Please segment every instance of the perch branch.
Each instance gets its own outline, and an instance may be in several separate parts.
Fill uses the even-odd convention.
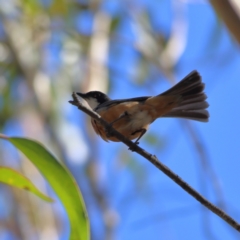
[[[156,156],[149,153],[125,137],[117,131],[103,119],[102,120],[101,116],[89,108],[83,106],[81,102],[79,101],[77,96],[75,92],[72,95],[74,101],[68,101],[72,104],[78,107],[78,109],[84,112],[104,126],[106,130],[109,134],[113,135],[118,139],[125,144],[131,149],[132,149],[140,155],[151,162],[153,165],[164,173],[182,188],[199,202],[211,211],[217,215],[225,221],[235,229],[240,232],[240,224],[237,222],[223,211],[211,203],[207,200],[194,189],[180,178],[180,177],[173,172],[166,166],[159,161]]]

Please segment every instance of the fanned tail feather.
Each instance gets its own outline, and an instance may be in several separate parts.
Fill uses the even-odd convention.
[[[206,109],[210,105],[206,101],[207,97],[203,92],[205,85],[202,81],[201,77],[197,71],[193,71],[182,80],[170,89],[159,95],[164,96],[170,95],[169,96],[177,95],[175,96],[181,96],[181,99],[179,100],[179,104],[175,107],[169,112],[161,117],[174,117],[190,119],[203,122],[208,122],[209,117],[209,113]]]

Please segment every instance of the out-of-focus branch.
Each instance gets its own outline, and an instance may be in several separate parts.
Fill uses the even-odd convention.
[[[182,124],[186,127],[189,133],[191,140],[192,144],[193,143],[197,153],[198,153],[201,166],[203,171],[207,173],[209,176],[209,178],[213,184],[213,188],[215,192],[216,199],[218,200],[217,205],[217,206],[222,208],[222,209],[226,210],[226,208],[224,200],[224,195],[218,178],[214,171],[213,167],[211,166],[211,162],[209,158],[206,150],[203,141],[201,141],[201,137],[198,133],[197,131],[190,122],[190,121],[185,120],[181,120]],[[208,211],[201,211],[202,215],[202,223],[204,232],[206,236],[206,239],[217,239],[214,235],[213,231],[212,231],[209,213]],[[199,181],[201,192],[206,192],[206,186],[200,175],[199,176]],[[199,167],[197,167],[197,171],[201,171]]]
[[[8,46],[14,59],[17,66],[21,72],[24,76],[27,82],[31,88],[34,87],[32,83],[38,68],[38,61],[36,57],[37,53],[34,44],[32,44],[30,37],[29,29],[25,26],[15,21],[6,19],[2,13],[0,11],[1,17],[1,18],[6,36]],[[22,37],[23,35],[25,36],[26,35],[28,37]]]
[[[106,92],[108,85],[108,72],[106,66],[108,57],[109,41],[109,33],[111,20],[110,16],[102,11],[95,12],[95,17],[93,29],[93,33],[91,38],[89,52],[89,69],[86,83],[87,83],[86,91],[97,90],[104,92]]]
[[[163,40],[166,37],[162,37],[162,41],[160,41],[159,36],[155,34],[153,29],[149,25],[148,21],[146,21],[145,15],[135,17],[135,27],[138,34],[139,35],[134,46],[142,55],[143,58],[149,62],[157,66],[161,72],[171,83],[175,83],[172,69],[174,68],[182,55],[186,47],[188,26],[188,22],[186,19],[186,3],[179,1],[171,1],[173,15],[171,25],[171,29],[169,37],[165,43]]]
[[[170,35],[165,48],[163,48],[163,51],[159,53],[158,62],[159,60],[159,66],[161,66],[168,70],[171,74],[171,71],[177,63],[185,50],[187,42],[188,22],[186,19],[186,4],[183,3],[185,2],[177,1],[171,1],[173,14],[173,18],[172,22]]]
[[[93,23],[93,29],[88,51],[88,61],[89,61],[86,79],[82,89],[87,92],[93,90],[98,90],[103,92],[107,91],[109,84],[109,79],[107,66],[109,51],[109,35],[111,24],[111,16],[104,11],[101,10],[98,4],[101,3],[97,1],[94,7],[99,10],[95,10],[94,18]],[[91,153],[88,163],[89,182],[92,190],[93,195],[98,205],[100,210],[103,214],[104,230],[105,234],[104,239],[108,240],[113,238],[115,225],[113,221],[109,221],[109,213],[111,211],[107,197],[107,188],[98,186],[101,181],[101,176],[99,173],[99,165],[101,164],[96,157],[98,155],[95,150],[95,154]],[[93,138],[95,139],[95,135],[91,134],[92,132],[92,128],[88,137],[91,138],[91,148],[95,148],[97,147]]]
[[[197,151],[201,160],[202,168],[208,173],[210,178],[213,183],[214,189],[219,202],[218,205],[222,207],[223,208],[225,208],[224,194],[223,194],[220,183],[212,167],[208,165],[211,165],[209,159],[205,150],[204,149],[204,145],[202,141],[200,140],[201,138],[194,127],[191,125],[189,121],[183,121],[183,122],[189,133]]]
[[[103,119],[102,119],[100,115],[88,108],[87,108],[81,104],[77,97],[76,93],[73,93],[72,96],[73,97],[73,101],[68,101],[72,104],[78,107],[78,109],[79,109],[84,112],[104,126],[106,130],[109,134],[114,136],[129,147],[131,149],[135,149],[133,150],[146,159],[150,161],[153,165],[164,173],[169,177],[188,193],[193,197],[199,202],[221,218],[225,221],[235,229],[240,232],[240,224],[239,224],[232,218],[223,211],[222,210],[218,208],[207,200],[194,189],[191,187],[185,182],[177,175],[173,172],[166,166],[159,161],[156,156],[153,155],[149,153],[125,137],[117,131],[108,123]]]
[[[239,29],[240,23],[240,14],[235,10],[231,1],[227,0],[210,0],[210,2],[217,13],[226,25],[229,30],[234,37],[240,45],[240,33]]]

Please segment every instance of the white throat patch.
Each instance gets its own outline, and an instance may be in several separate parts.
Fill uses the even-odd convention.
[[[88,105],[93,109],[95,109],[99,104],[95,98],[89,98],[84,100],[87,101]]]

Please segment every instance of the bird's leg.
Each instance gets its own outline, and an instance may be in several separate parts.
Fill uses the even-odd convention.
[[[140,144],[139,143],[139,141],[146,132],[148,130],[144,129],[141,129],[137,130],[130,135],[133,135],[139,132],[140,132],[140,134],[136,141],[133,143],[136,145]],[[131,148],[130,146],[129,150],[134,151],[134,148]]]
[[[111,126],[113,126],[113,124],[122,119],[128,116],[129,116],[128,112],[126,111],[122,114],[116,119],[110,123],[108,124]],[[105,131],[107,132],[107,137],[111,137],[112,135],[112,134],[108,132],[110,131]]]
[[[133,135],[138,132],[142,132],[141,133],[140,135],[134,143],[137,144],[139,144],[139,141],[146,132],[148,130],[144,129],[141,129],[136,131],[131,135]]]

